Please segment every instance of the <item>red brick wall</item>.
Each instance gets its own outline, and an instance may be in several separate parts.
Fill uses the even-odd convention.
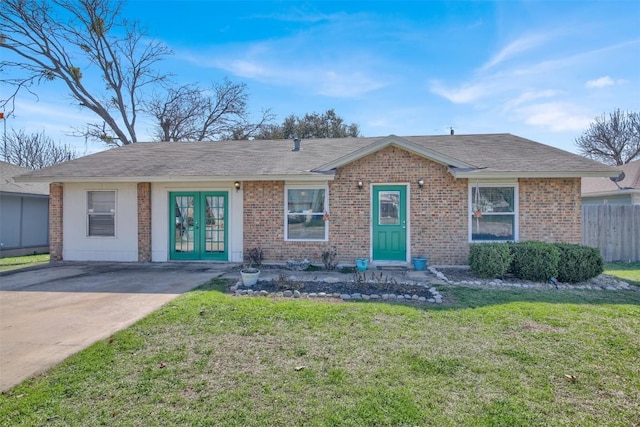
[[[284,242],[284,182],[244,182],[244,251],[260,246],[264,251],[266,261],[281,262],[290,259],[300,260],[307,258],[313,262],[321,263],[321,252],[335,245],[340,263],[355,263],[355,258],[370,256],[371,183],[409,183],[410,210],[409,214],[411,256],[428,256],[430,264],[454,265],[467,263],[468,251],[468,179],[454,179],[445,166],[395,147],[390,147],[340,168],[336,173],[334,180],[329,182],[329,207],[330,213],[329,242]],[[519,239],[581,243],[581,207],[579,178],[564,179],[519,179]],[[418,177],[425,180],[425,187],[420,189],[417,184]],[[355,183],[359,180],[364,181],[364,189],[358,190]]]
[[[519,206],[520,220],[520,240],[536,240],[551,242],[581,243],[581,178],[567,178],[563,179],[519,179],[520,202]]]
[[[152,239],[151,228],[151,183],[137,183],[137,199],[138,221],[138,262],[151,262],[151,243]]]
[[[455,180],[444,165],[423,158],[396,147],[389,147],[348,165],[337,171],[335,179],[331,184],[331,218],[330,239],[337,245],[339,255],[346,261],[352,261],[357,257],[370,256],[370,214],[371,198],[369,183],[409,183],[410,210],[409,215],[411,250],[412,256],[427,256],[431,264],[465,264],[468,253],[467,234],[467,180]],[[365,182],[365,188],[361,191],[356,189],[356,183],[360,178]],[[417,184],[418,178],[424,178],[425,184],[421,190]]]
[[[61,183],[51,183],[49,193],[49,227],[50,261],[59,261],[63,259],[63,184]]]
[[[467,180],[456,180],[446,171],[446,166],[427,160],[395,147],[389,147],[339,169],[334,180],[329,182],[329,208],[330,212],[329,233],[330,242],[284,242],[284,182],[244,182],[244,252],[254,247],[262,247],[267,261],[301,260],[305,258],[320,263],[322,251],[336,245],[339,262],[354,263],[356,257],[370,257],[370,210],[371,202],[369,183],[410,183],[411,210],[410,215],[411,239],[411,254],[430,257],[428,262],[438,264],[465,264],[468,255],[467,230]],[[423,189],[418,189],[417,180],[422,177],[426,181]],[[357,180],[363,180],[365,186],[362,191],[356,188]]]

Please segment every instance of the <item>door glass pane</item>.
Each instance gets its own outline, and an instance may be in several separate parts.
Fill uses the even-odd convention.
[[[194,232],[194,196],[176,196],[175,199],[175,220],[176,224],[175,229],[175,252],[192,252],[195,250],[194,241],[195,237]]]
[[[225,243],[224,239],[225,235],[225,219],[224,215],[225,209],[225,196],[205,196],[205,203],[206,228],[205,235],[205,252],[225,252]]]
[[[378,216],[379,225],[400,225],[400,191],[378,191],[378,205],[379,209]]]

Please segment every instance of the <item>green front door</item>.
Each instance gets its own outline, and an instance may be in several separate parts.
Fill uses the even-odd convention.
[[[170,255],[172,260],[228,260],[228,247],[227,240],[228,236],[226,220],[228,192],[171,192],[170,197]]]
[[[373,227],[372,231],[373,243],[373,254],[372,259],[375,261],[406,261],[407,257],[406,240],[406,187],[399,185],[380,185],[378,186],[373,186]]]

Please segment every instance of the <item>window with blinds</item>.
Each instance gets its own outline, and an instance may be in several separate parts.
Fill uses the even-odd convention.
[[[87,193],[88,219],[88,236],[112,237],[115,236],[115,209],[116,191],[90,191]]]

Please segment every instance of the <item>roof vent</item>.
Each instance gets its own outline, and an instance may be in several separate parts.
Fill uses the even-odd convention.
[[[300,151],[300,146],[301,140],[297,138],[295,138],[294,141],[294,149],[293,147],[292,151]]]
[[[454,129],[452,128],[450,128],[450,135],[454,135]]]

